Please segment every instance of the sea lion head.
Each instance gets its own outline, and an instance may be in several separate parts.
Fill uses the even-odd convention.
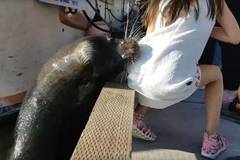
[[[127,60],[128,62],[132,63],[136,61],[136,60],[139,56],[139,46],[137,41],[132,38],[125,38],[127,39],[120,40],[119,45],[119,53],[120,53],[122,58]]]

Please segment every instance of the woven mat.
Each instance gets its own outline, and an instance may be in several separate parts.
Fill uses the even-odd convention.
[[[71,160],[115,160],[113,159],[123,160],[130,159],[131,155],[132,143],[132,126],[134,103],[134,97],[135,99],[134,91],[127,89],[116,88],[112,88],[104,87],[101,92],[91,114],[88,122],[81,136],[73,154]]]

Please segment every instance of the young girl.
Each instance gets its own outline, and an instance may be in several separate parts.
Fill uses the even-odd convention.
[[[218,40],[230,43],[237,44],[240,42],[240,29],[235,19],[224,0],[147,0],[147,8],[142,18],[144,23],[147,28],[147,35],[141,39],[139,43],[141,52],[138,61],[129,67],[128,86],[137,91],[137,95],[139,102],[134,114],[133,135],[136,137],[151,141],[156,140],[156,135],[144,124],[144,115],[149,108],[162,109],[179,102],[187,98],[195,92],[199,86],[205,86],[206,94],[205,98],[207,114],[207,123],[205,132],[203,138],[203,142],[201,154],[206,157],[210,158],[214,158],[221,152],[225,150],[226,146],[224,139],[216,133],[218,128],[221,106],[223,91],[223,83],[221,71],[217,66],[211,65],[198,65],[198,61],[202,53],[207,41],[210,36]],[[216,20],[222,27],[214,27]]]

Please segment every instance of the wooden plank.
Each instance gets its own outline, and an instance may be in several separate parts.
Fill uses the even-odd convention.
[[[168,149],[156,149],[148,150],[146,149],[142,151],[133,152],[132,155],[132,160],[197,160],[197,158],[195,154],[194,153],[186,152],[178,150]]]
[[[115,88],[111,85],[110,87],[105,86],[102,90],[98,98],[91,114],[88,122],[81,136],[73,154],[71,160],[114,160],[112,159],[125,160],[130,159],[131,155],[132,145],[132,125],[134,105],[135,93],[133,90],[128,89],[121,87]]]

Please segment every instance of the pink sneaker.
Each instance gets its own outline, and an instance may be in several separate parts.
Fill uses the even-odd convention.
[[[225,139],[221,136],[217,134],[209,135],[205,132],[204,135],[203,139],[203,143],[201,151],[201,155],[208,158],[213,159],[214,159],[222,152],[226,149],[226,144]]]
[[[154,132],[152,132],[150,128],[148,128],[144,122],[144,116],[145,115],[141,114],[135,112],[134,114],[133,123],[133,127],[132,134],[133,132],[133,137],[142,139],[147,141],[151,141],[151,142],[155,141],[157,137]]]

